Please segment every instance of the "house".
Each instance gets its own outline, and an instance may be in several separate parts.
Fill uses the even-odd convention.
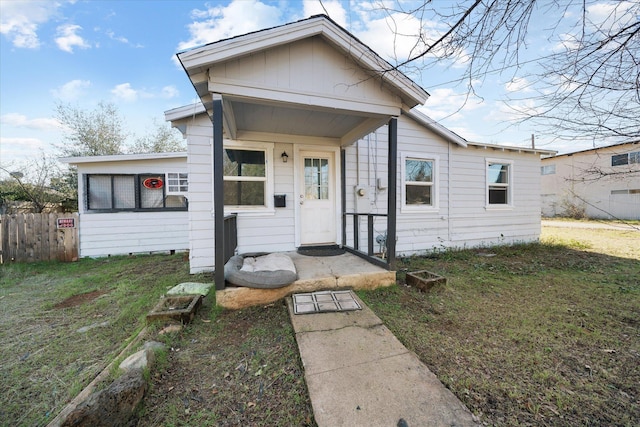
[[[557,155],[543,158],[541,167],[542,205],[542,214],[549,217],[558,216],[571,216],[610,219],[640,219],[640,141],[635,141]]]
[[[191,272],[215,270],[218,290],[224,285],[222,266],[226,261],[225,244],[241,253],[291,251],[302,246],[335,244],[392,270],[397,256],[420,254],[451,247],[465,247],[535,241],[540,234],[540,155],[551,155],[551,151],[470,143],[413,108],[426,103],[427,92],[326,16],[316,16],[300,21],[220,41],[178,53],[178,57],[202,102],[165,112],[165,118],[187,138],[189,186],[189,244]]]
[[[136,253],[185,251],[189,249],[188,232],[188,178],[186,153],[155,153],[151,154],[118,155],[63,158],[62,162],[78,167],[79,257],[95,257]]]

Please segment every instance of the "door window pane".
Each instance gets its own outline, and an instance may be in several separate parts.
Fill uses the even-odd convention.
[[[304,158],[304,165],[305,189],[305,198],[313,200],[325,200],[329,199],[329,166],[328,159],[316,158]]]

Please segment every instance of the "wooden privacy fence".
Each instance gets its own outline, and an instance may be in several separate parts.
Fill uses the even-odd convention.
[[[28,213],[24,214],[0,215],[0,263],[21,262],[29,262],[55,260],[68,262],[78,260],[78,213]]]

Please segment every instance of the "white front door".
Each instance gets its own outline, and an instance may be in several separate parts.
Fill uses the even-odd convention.
[[[299,160],[299,179],[302,181],[298,183],[299,193],[298,197],[300,218],[300,245],[336,244],[336,218],[335,169],[334,152],[300,151]]]

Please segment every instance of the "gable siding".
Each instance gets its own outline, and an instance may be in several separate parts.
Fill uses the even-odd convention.
[[[188,213],[184,211],[95,213],[86,211],[85,181],[82,177],[87,174],[129,174],[183,172],[187,171],[186,159],[167,159],[85,163],[78,165],[79,181],[79,257],[97,257],[135,253],[174,251],[184,251],[189,248]]]
[[[316,36],[214,65],[210,68],[210,81],[215,82],[237,83],[253,87],[268,88],[299,93],[307,93],[363,101],[369,101],[391,105],[400,106],[400,100],[382,85],[379,79],[368,76],[349,56],[339,52],[321,37]]]

